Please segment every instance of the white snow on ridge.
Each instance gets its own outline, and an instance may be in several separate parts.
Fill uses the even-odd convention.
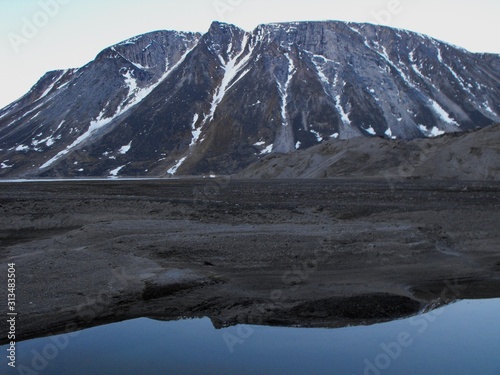
[[[433,127],[431,130],[431,134],[434,138],[435,137],[445,134],[445,131],[442,131],[437,128],[438,127]]]
[[[131,45],[138,41],[141,37],[142,36],[137,36],[130,38],[118,44],[119,45]]]
[[[433,45],[435,46],[437,51],[437,55],[438,61],[442,64],[444,64],[443,57],[442,59],[442,55],[439,45],[434,41],[432,41]]]
[[[141,102],[145,98],[160,84],[184,61],[187,56],[195,47],[190,48],[192,49],[188,49],[175,65],[170,68],[168,65],[166,70],[162,77],[154,84],[144,89],[138,89],[136,81],[131,75],[129,70],[124,76],[129,89],[129,96],[125,102],[129,101],[127,105],[118,107],[120,108],[111,118],[104,118],[104,109],[94,121],[91,121],[90,125],[86,132],[81,135],[70,145],[64,150],[60,152],[48,161],[42,165],[39,169],[43,169],[48,167],[63,156],[69,153],[74,148],[78,146],[96,133],[100,129],[111,123],[114,119],[120,116]],[[132,100],[130,100],[131,96],[135,93],[135,95]]]
[[[394,68],[398,72],[400,76],[407,84],[409,86],[413,88],[417,88],[416,87],[407,74],[390,59],[389,55],[385,46],[381,46],[378,41],[373,41],[373,43],[378,50],[374,49],[368,42],[367,38],[358,30],[348,25],[349,28],[358,34],[363,37],[365,46],[376,53],[386,61],[389,66]],[[410,61],[414,62],[413,61],[414,57],[414,50],[410,54]],[[398,34],[399,38],[401,36]],[[401,63],[401,61],[398,62]]]
[[[20,152],[29,151],[30,149],[30,147],[25,145],[18,145],[15,149],[15,151]]]
[[[43,106],[48,101],[45,101],[40,104],[36,106],[36,107],[25,113],[20,117],[14,120],[5,127],[9,127],[18,121],[22,120],[23,119]]]
[[[354,32],[358,34],[364,39],[366,40],[366,38],[359,30],[354,28],[354,27],[350,26],[353,24],[350,23],[346,23],[346,26]]]
[[[274,145],[272,144],[271,144],[266,147],[266,148],[262,150],[260,154],[263,155],[271,153],[273,149]]]
[[[409,61],[413,64],[415,64],[416,63],[415,56],[416,49],[412,50],[409,54]]]
[[[124,75],[123,73],[124,79],[125,77],[125,82],[129,90],[128,96],[127,100],[128,99],[138,91],[138,89],[137,80],[132,76],[132,72],[129,70],[128,69]]]
[[[378,134],[376,133],[375,129],[371,126],[366,129],[363,128],[363,130],[364,130],[369,134],[374,135],[374,136]]]
[[[38,145],[43,144],[45,143],[48,147],[52,146],[55,142],[57,140],[61,139],[61,135],[60,134],[57,138],[53,138],[53,136],[50,136],[40,140],[33,139],[32,141],[32,145],[33,147],[37,147]]]
[[[190,147],[194,146],[198,141],[201,135],[202,130],[202,126],[201,126],[198,128],[196,128],[196,124],[199,118],[199,114],[195,114],[193,119],[191,128],[192,130],[192,138],[191,142],[189,146]]]
[[[411,66],[415,73],[419,76],[425,81],[429,80],[425,76],[420,69],[422,69],[422,66],[419,67],[415,64],[417,63],[412,63]]]
[[[318,142],[320,142],[324,139],[323,138],[320,133],[316,131],[311,129],[310,132],[310,133],[314,134]]]
[[[127,58],[122,54],[115,49],[115,47],[112,47],[111,50],[116,53],[122,58],[128,62],[133,65],[137,68],[142,70],[146,70],[150,68],[148,67],[143,66],[139,63],[136,63]],[[144,50],[143,51],[144,53]]]
[[[48,95],[51,90],[52,92],[52,90],[59,80],[68,70],[63,70],[59,76],[55,77],[53,83],[47,88],[45,92],[41,94],[41,96],[36,100],[39,100],[43,98]]]
[[[435,47],[437,51],[437,56],[438,60],[453,76],[459,83],[464,90],[470,94],[471,94],[469,89],[465,85],[466,82],[454,71],[452,67],[445,63],[442,54],[439,44],[435,41],[433,40],[432,42]]]
[[[121,166],[115,169],[110,171],[110,176],[117,177],[119,173],[126,165],[122,165],[124,166]]]
[[[330,84],[330,82],[328,78],[325,74],[323,68],[319,65],[321,64],[317,63],[313,58],[312,61],[316,68],[318,75],[320,79],[325,85],[329,86]],[[314,55],[315,59],[318,56],[318,57],[322,57],[322,56]],[[324,90],[326,94],[326,89],[324,86]]]
[[[405,72],[404,72],[390,60],[390,58],[388,54],[385,46],[381,46],[382,50],[382,52],[374,51],[376,52],[392,67],[394,68],[408,85],[413,88],[417,87],[412,83],[410,79],[406,74]]]
[[[307,52],[310,53],[311,53],[315,59],[319,59],[323,60],[323,63],[331,63],[339,65],[338,64],[338,63],[333,60],[329,59],[322,55],[313,54],[312,52]],[[318,64],[313,58],[313,62],[317,67],[318,65]]]
[[[394,140],[398,138],[397,137],[393,135],[391,128],[389,127],[384,134],[389,138]]]
[[[419,125],[419,129],[422,130],[420,131],[427,135],[429,132],[426,126],[422,125]]]
[[[224,71],[224,75],[220,86],[216,88],[212,101],[209,115],[205,117],[203,125],[212,121],[213,117],[218,106],[222,101],[227,91],[228,91],[251,70],[249,69],[246,70],[236,79],[238,75],[247,64],[253,52],[254,46],[250,46],[250,49],[246,56],[242,57],[249,43],[249,36],[245,33],[241,46],[241,50],[237,55],[233,56],[231,54],[233,47],[232,43],[229,44],[227,54],[228,52],[228,61],[226,62],[222,56],[218,56]],[[241,61],[237,61],[241,58]]]
[[[71,82],[72,81],[69,81],[65,83],[58,87],[57,90],[60,90],[68,86]]]
[[[334,96],[328,92],[327,88],[331,88],[335,89],[338,84],[338,71],[336,74],[332,84],[324,72],[324,68],[318,63],[313,59],[312,61],[316,68],[320,80],[324,83],[323,88],[324,92],[334,100],[334,104],[341,118],[341,119],[345,126],[350,125],[351,121],[348,112],[347,114],[341,104],[341,94]],[[314,55],[314,58],[322,57],[325,60],[323,61],[334,62],[325,58],[319,55]]]
[[[6,163],[10,161],[9,160],[5,160],[1,163],[0,164],[0,169],[6,169],[11,168],[15,165],[9,165]]]
[[[499,117],[492,109],[488,101],[484,103],[483,104],[483,108],[489,113],[496,117]]]
[[[274,144],[270,144],[265,147],[260,151],[260,155],[263,155],[271,153],[274,147]],[[265,146],[266,142],[264,141],[258,141],[260,142],[256,142],[253,146],[260,148],[263,146]],[[298,143],[300,143],[299,141]]]
[[[191,142],[188,149],[187,154],[179,160],[177,160],[175,165],[168,170],[167,173],[174,175],[180,167],[185,161],[191,153],[191,148],[197,144],[201,136],[203,128],[204,122],[197,128],[196,125],[199,119],[199,115],[195,114],[192,121],[191,128],[192,135],[191,136]],[[164,158],[159,160],[164,160]]]
[[[129,144],[121,147],[118,152],[119,153],[123,155],[127,153],[131,148],[132,142],[132,140]]]
[[[77,138],[73,143],[64,150],[60,152],[55,156],[41,166],[40,169],[43,169],[49,166],[61,157],[67,154],[75,147],[82,143],[96,133],[100,129],[109,123],[113,118],[104,119],[104,110],[103,110],[96,119],[90,123],[88,130]]]
[[[420,130],[428,137],[434,138],[439,136],[445,134],[445,131],[440,130],[436,127],[434,127],[430,130],[427,129],[427,127],[423,125],[419,125]]]
[[[335,99],[335,106],[341,118],[344,125],[351,125],[352,122],[351,121],[349,117],[349,114],[345,112],[345,111],[341,104],[341,96],[339,93]]]
[[[288,123],[287,114],[286,108],[289,102],[288,93],[291,82],[296,72],[295,66],[293,60],[288,53],[284,53],[289,62],[288,67],[288,75],[287,80],[284,85],[277,81],[278,87],[282,101],[281,107],[282,125],[285,127],[289,125]]]
[[[459,83],[464,90],[470,94],[471,94],[470,90],[469,89],[465,84],[466,82],[454,71],[452,67],[444,63],[443,64],[450,72]]]
[[[58,126],[55,131],[56,132],[60,129],[65,122],[65,120],[63,120]]]
[[[146,70],[151,68],[150,67],[141,65],[140,63],[136,63],[131,61],[132,64],[138,68],[142,70]]]
[[[433,100],[429,98],[430,103],[435,113],[444,121],[449,124],[457,126],[460,126],[455,120],[451,118],[449,114],[436,102]]]
[[[187,158],[187,156],[184,157],[179,160],[175,162],[177,163],[171,168],[166,172],[172,175],[174,175],[184,162]]]

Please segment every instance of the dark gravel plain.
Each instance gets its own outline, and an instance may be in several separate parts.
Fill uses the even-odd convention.
[[[17,333],[20,340],[139,317],[170,320],[185,317],[210,317],[216,328],[239,323],[333,327],[381,322],[415,314],[458,299],[500,297],[500,182],[460,182],[417,180],[240,180],[220,177],[212,179],[2,182],[0,186],[0,270],[4,270],[1,300],[7,301],[6,282],[8,263],[16,263]],[[1,331],[6,333],[6,323],[2,321]]]

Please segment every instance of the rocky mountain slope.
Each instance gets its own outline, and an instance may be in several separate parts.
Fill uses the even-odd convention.
[[[500,55],[475,54],[420,34],[379,26],[331,21],[260,25],[251,33],[231,25],[214,22],[206,34],[159,31],[136,37],[106,49],[83,68],[47,73],[25,96],[0,111],[0,177],[39,176],[158,176],[238,172],[272,153],[289,153],[307,149],[330,140],[329,145],[345,145],[339,141],[357,138],[360,144],[381,142],[382,138],[395,141],[428,138],[485,127],[500,121]]]
[[[343,141],[329,141],[317,146],[291,154],[282,154],[270,155],[240,172],[238,176],[244,178],[323,178],[327,177],[386,178],[389,182],[409,178],[451,179],[456,180],[500,180],[500,124],[472,132],[447,134],[434,139],[416,139],[411,141],[391,140],[374,137],[370,139],[357,138]]]

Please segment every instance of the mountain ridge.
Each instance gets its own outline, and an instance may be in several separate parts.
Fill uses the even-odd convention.
[[[206,34],[169,31],[157,31],[133,37],[101,51],[94,60],[81,68],[49,72],[21,99],[0,110],[0,163],[0,177],[17,176],[165,176],[179,174],[233,174],[247,167],[269,153],[289,153],[314,146],[333,138],[377,137],[409,140],[480,128],[500,122],[500,55],[472,53],[417,33],[382,26],[335,21],[311,22],[261,24],[251,32],[226,23],[214,22]]]

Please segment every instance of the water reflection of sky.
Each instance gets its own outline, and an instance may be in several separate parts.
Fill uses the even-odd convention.
[[[338,329],[315,329],[244,326],[215,330],[209,319],[162,322],[146,319],[140,319],[93,328],[80,332],[74,337],[59,337],[39,339],[17,344],[17,369],[7,367],[6,356],[2,354],[0,374],[92,375],[167,374],[346,374],[350,375],[411,374],[500,375],[500,299],[489,300],[462,301],[427,314],[409,319],[365,327],[350,327]],[[7,346],[1,346],[1,352],[6,353]]]

